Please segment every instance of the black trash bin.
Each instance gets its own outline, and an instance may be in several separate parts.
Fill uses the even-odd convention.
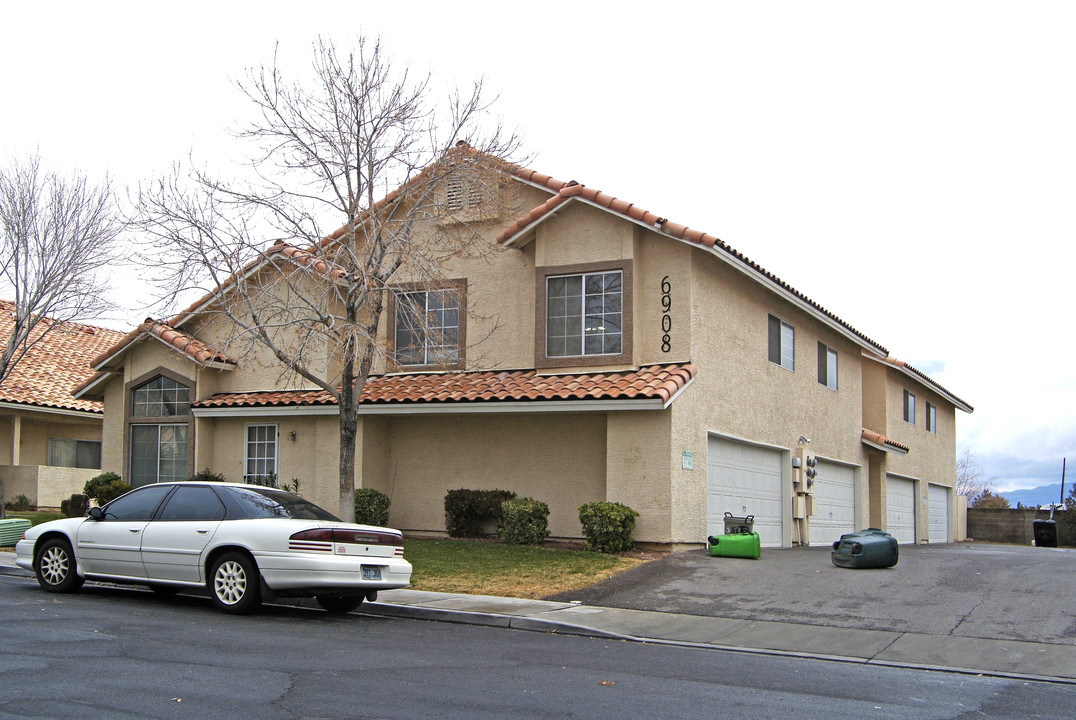
[[[1033,520],[1033,527],[1034,539],[1036,547],[1058,547],[1056,522],[1053,520]]]

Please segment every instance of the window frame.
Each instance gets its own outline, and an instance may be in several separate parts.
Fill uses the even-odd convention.
[[[185,429],[185,449],[186,455],[180,480],[185,479],[193,474],[193,456],[195,444],[195,428],[194,419],[190,407],[196,397],[196,384],[194,380],[183,376],[167,368],[160,366],[124,384],[124,405],[125,411],[124,434],[124,463],[126,475],[133,487],[141,487],[162,482],[160,471],[160,428],[167,426]],[[187,415],[134,415],[136,392],[160,377],[166,378],[188,389],[186,408]],[[157,469],[154,480],[138,484],[133,472],[134,464],[134,442],[135,428],[141,426],[154,426],[158,427],[157,452]]]
[[[251,483],[256,478],[279,477],[280,457],[280,436],[279,423],[254,422],[245,424],[244,433],[243,483]],[[250,462],[265,462],[272,459],[273,471],[265,473],[249,473]],[[251,446],[252,442],[259,447],[272,447],[273,453],[271,459],[267,456],[261,457],[251,457]],[[250,435],[251,430],[265,429],[272,428],[273,432],[272,441],[256,438],[252,441]]]
[[[915,418],[915,394],[905,389],[903,391],[903,417],[904,421],[912,425],[916,425]]]
[[[926,406],[926,429],[928,433],[937,435],[937,407],[927,401]]]
[[[622,261],[541,267],[536,269],[535,304],[535,367],[539,369],[557,368],[631,365],[633,357],[633,278],[631,261]],[[619,271],[621,280],[620,294],[621,302],[620,353],[588,354],[584,353],[579,355],[548,356],[548,281],[554,278],[592,275]]]
[[[818,342],[818,382],[821,384],[834,391],[838,391],[839,365],[839,355],[837,350],[821,342]]]
[[[85,469],[101,469],[102,463],[102,441],[70,438],[57,438],[49,437],[47,445],[47,453],[48,467],[67,467]],[[96,456],[96,464],[84,465],[79,464],[79,450],[80,446],[96,446],[94,451]],[[67,464],[60,462],[61,458],[57,457],[60,453],[60,443],[73,444],[73,450],[74,464]]]
[[[769,362],[791,372],[795,372],[795,326],[771,313],[768,316],[767,336],[768,340],[768,358]],[[786,364],[785,341],[788,337],[788,364]]]
[[[387,324],[390,364],[394,370],[407,372],[437,370],[451,370],[464,369],[466,365],[467,279],[453,279],[440,284],[422,283],[404,283],[390,287]],[[428,293],[455,291],[457,298],[457,344],[455,361],[450,363],[436,362],[427,362],[419,364],[401,363],[396,351],[398,338],[398,326],[401,314],[401,296],[417,293],[426,293],[425,307],[429,308]],[[421,328],[424,338],[422,347],[425,361],[430,359],[427,328]]]

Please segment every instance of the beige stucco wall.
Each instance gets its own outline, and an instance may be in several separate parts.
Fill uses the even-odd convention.
[[[550,533],[556,537],[580,537],[577,507],[588,501],[605,499],[606,466],[605,461],[606,415],[599,413],[522,414],[496,415],[398,416],[375,418],[375,425],[384,425],[383,432],[376,432],[386,444],[384,461],[363,466],[361,485],[381,489],[391,497],[390,524],[403,530],[444,530],[444,495],[450,489],[504,489],[545,502],[550,506]]]
[[[48,465],[48,439],[102,440],[102,416],[88,414],[77,416],[45,411],[28,410],[24,411],[14,411],[6,415],[0,415],[0,465],[12,463],[14,455],[14,438],[16,419],[18,419],[19,433],[18,462],[25,465]]]
[[[77,493],[81,494],[88,480],[100,473],[101,470],[30,465],[10,466],[0,466],[0,479],[4,484],[5,501],[10,501],[19,495],[25,495],[32,505],[41,508],[59,508],[62,501]]]

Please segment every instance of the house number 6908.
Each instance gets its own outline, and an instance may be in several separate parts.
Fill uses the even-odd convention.
[[[671,351],[671,338],[670,334],[672,326],[672,321],[670,313],[671,307],[671,285],[668,275],[662,279],[661,286],[662,295],[661,302],[663,310],[661,326],[663,332],[661,348],[663,352],[667,353]]]

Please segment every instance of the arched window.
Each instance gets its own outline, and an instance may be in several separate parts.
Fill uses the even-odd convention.
[[[188,440],[190,416],[190,388],[174,379],[161,375],[132,390],[130,425],[130,482],[133,487],[154,483],[186,479],[188,472]]]

